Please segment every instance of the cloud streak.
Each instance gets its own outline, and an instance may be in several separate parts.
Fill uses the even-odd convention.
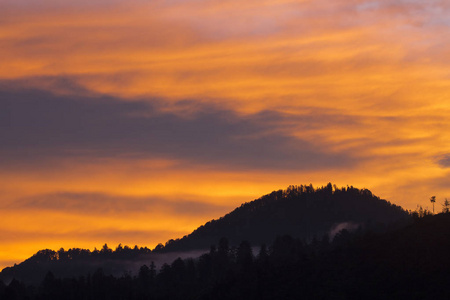
[[[329,182],[368,188],[381,197],[413,210],[417,204],[427,205],[430,196],[449,197],[448,180],[450,128],[448,94],[450,88],[448,38],[450,6],[445,0],[348,0],[326,1],[254,0],[122,1],[3,0],[0,4],[0,182],[0,228],[9,233],[10,241],[0,261],[21,260],[43,247],[80,246],[91,248],[100,239],[110,243],[155,244],[187,233],[224,210],[290,184],[325,184]],[[26,234],[34,230],[43,234],[41,242]]]
[[[275,112],[258,114],[242,117],[230,111],[211,106],[201,108],[192,114],[182,115],[161,111],[157,102],[139,101],[128,102],[109,97],[57,96],[41,90],[24,90],[18,91],[0,91],[1,122],[1,138],[5,142],[1,151],[3,165],[18,163],[26,157],[30,160],[41,161],[46,159],[85,155],[96,157],[113,157],[128,156],[140,158],[163,158],[184,161],[194,164],[202,164],[240,169],[315,169],[351,166],[352,162],[348,156],[341,153],[328,153],[307,141],[289,135],[281,130],[288,117]]]
[[[440,155],[442,156],[438,157],[437,163],[443,168],[450,168],[450,154],[446,154],[444,155]]]
[[[74,213],[74,214],[95,215],[101,214],[106,215],[120,215],[144,212],[152,212],[165,213],[173,215],[199,216],[200,215],[217,215],[233,209],[234,207],[223,204],[217,204],[183,199],[182,196],[173,199],[163,198],[158,198],[154,196],[142,197],[120,196],[89,193],[83,193],[61,192],[59,193],[44,195],[38,195],[19,199],[3,207],[8,209],[27,210],[35,211],[44,210],[49,210]]]

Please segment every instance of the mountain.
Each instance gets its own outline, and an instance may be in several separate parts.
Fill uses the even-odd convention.
[[[79,249],[42,250],[20,264],[4,269],[0,274],[0,281],[9,282],[13,277],[28,283],[38,283],[50,269],[56,277],[66,277],[86,275],[100,268],[107,274],[118,276],[131,271],[135,271],[142,265],[155,261],[157,266],[174,259],[182,253],[198,250],[201,252],[191,252],[184,255],[199,256],[203,251],[207,251],[223,237],[228,240],[230,246],[238,246],[242,240],[248,241],[254,246],[272,243],[277,236],[288,235],[310,243],[315,237],[320,238],[325,234],[333,235],[342,229],[355,229],[359,227],[375,228],[410,217],[408,213],[400,207],[374,196],[369,190],[350,187],[337,188],[330,183],[323,187],[315,189],[312,185],[291,186],[284,190],[275,191],[249,203],[245,203],[233,211],[217,220],[213,220],[201,226],[190,234],[180,239],[168,241],[164,246],[160,244],[152,251],[147,248],[133,248],[118,246],[114,252],[105,244],[103,249],[94,251]]]
[[[287,234],[310,242],[314,237],[319,238],[326,234],[333,235],[342,228],[355,229],[360,226],[365,227],[374,227],[391,223],[409,217],[408,213],[400,207],[392,204],[375,196],[368,189],[359,189],[349,186],[340,188],[330,183],[327,185],[316,189],[311,185],[290,186],[285,190],[278,190],[251,202],[243,204],[230,213],[217,220],[213,220],[198,228],[190,234],[180,239],[168,241],[164,246],[160,244],[154,251],[160,252],[183,251],[195,249],[207,249],[222,237],[226,237],[232,245],[238,245],[242,240],[250,241],[253,245],[270,244],[277,236]]]
[[[99,269],[88,276],[59,278],[48,272],[36,287],[28,287],[16,279],[6,284],[0,282],[0,299],[47,299],[72,299],[76,300],[103,299],[119,300],[166,299],[175,300],[198,299],[209,300],[312,299],[450,299],[450,291],[447,287],[450,280],[450,230],[450,212],[434,215],[427,213],[413,213],[407,223],[378,232],[370,230],[350,232],[342,229],[332,241],[325,239],[308,243],[287,235],[278,237],[267,247],[262,246],[257,252],[252,251],[250,244],[244,241],[234,250],[221,241],[218,248],[212,248],[197,259],[177,259],[163,266],[158,273],[153,267],[141,266],[137,275],[111,276]]]

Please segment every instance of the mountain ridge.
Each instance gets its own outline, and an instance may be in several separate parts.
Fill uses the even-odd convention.
[[[161,252],[179,251],[181,249],[196,249],[207,248],[221,237],[227,237],[233,245],[237,245],[244,239],[256,244],[270,243],[276,236],[287,234],[307,240],[327,234],[333,227],[341,223],[349,222],[364,226],[369,225],[374,226],[378,223],[387,224],[408,216],[408,212],[402,208],[376,196],[369,189],[360,189],[350,186],[339,188],[335,185],[329,183],[325,186],[314,188],[312,184],[308,185],[291,185],[285,190],[274,191],[250,202],[245,203],[219,219],[209,221],[181,239],[169,240],[165,245],[159,244],[154,250]]]
[[[245,240],[256,246],[263,244],[270,244],[277,236],[288,235],[301,239],[307,242],[327,234],[338,225],[345,223],[351,224],[353,228],[362,227],[374,227],[407,218],[409,214],[400,207],[373,195],[371,191],[350,186],[340,188],[329,183],[325,186],[315,188],[311,185],[290,186],[284,190],[274,191],[255,200],[244,203],[229,213],[218,219],[209,221],[181,239],[167,241],[165,245],[160,244],[152,250],[145,247],[140,247],[117,246],[115,251],[111,249],[105,244],[101,250],[72,249],[55,251],[47,249],[38,251],[35,255],[17,265],[3,269],[0,275],[0,280],[7,281],[15,277],[27,282],[34,282],[42,277],[49,269],[57,276],[66,277],[71,271],[71,275],[84,275],[98,268],[104,269],[105,273],[116,274],[127,272],[138,265],[159,259],[156,256],[171,253],[181,253],[199,250],[207,251],[222,238],[226,238],[229,242],[231,247],[235,247]]]

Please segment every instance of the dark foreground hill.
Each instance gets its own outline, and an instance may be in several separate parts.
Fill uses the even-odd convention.
[[[170,264],[165,264],[158,273],[151,267],[142,266],[137,276],[124,275],[119,277],[109,276],[99,269],[89,276],[59,279],[49,272],[38,287],[28,287],[16,279],[7,285],[0,283],[0,299],[71,299],[75,300],[100,299],[118,300],[159,299],[183,300],[190,299],[231,299],[235,300],[298,299],[449,299],[450,265],[450,213],[433,216],[427,215],[413,220],[410,224],[380,232],[358,230],[351,233],[345,230],[338,233],[331,242],[327,238],[307,244],[288,235],[276,238],[267,248],[263,246],[254,255],[249,242],[243,242],[235,249],[229,248],[226,239],[221,239],[219,245],[197,259],[176,259]]]
[[[379,225],[394,222],[407,217],[408,213],[400,207],[374,196],[370,190],[351,187],[338,188],[330,183],[327,186],[315,189],[312,185],[291,186],[285,190],[275,191],[256,200],[243,204],[232,212],[217,220],[213,220],[200,227],[190,234],[180,239],[168,241],[165,246],[160,245],[155,250],[160,252],[181,251],[197,249],[207,249],[221,237],[225,237],[229,240],[231,245],[237,245],[244,240],[250,241],[254,245],[268,244],[274,240],[277,236],[286,234],[309,241],[314,237],[320,238],[325,234],[333,234],[340,229],[370,226],[374,227]]]
[[[170,261],[177,257],[161,257],[173,254],[178,256],[186,252],[198,250],[197,255],[193,252],[184,255],[198,256],[202,253],[209,251],[211,245],[217,243],[220,238],[225,237],[231,247],[239,245],[241,241],[248,241],[254,246],[271,243],[277,236],[288,235],[308,243],[315,237],[320,238],[326,234],[333,235],[341,229],[372,228],[409,217],[408,213],[401,208],[375,196],[369,190],[350,187],[338,188],[329,184],[325,187],[314,189],[312,185],[291,186],[285,190],[275,191],[256,200],[245,204],[219,219],[211,221],[200,227],[188,236],[167,242],[165,246],[161,244],[152,251],[147,248],[133,248],[118,246],[115,251],[105,246],[101,250],[91,251],[83,249],[54,250],[42,250],[20,264],[3,270],[0,274],[0,280],[8,282],[13,278],[19,279],[27,283],[37,283],[49,270],[57,277],[81,276],[100,268],[108,275],[120,276],[125,273],[135,274],[141,265],[155,261],[157,267],[164,262]]]

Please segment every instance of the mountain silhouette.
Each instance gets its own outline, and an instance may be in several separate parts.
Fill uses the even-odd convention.
[[[217,220],[213,220],[201,226],[185,237],[175,240],[169,240],[165,245],[159,244],[154,251],[160,252],[183,251],[197,249],[207,249],[222,237],[228,238],[230,245],[237,245],[244,240],[249,241],[254,245],[269,244],[279,235],[287,235],[309,241],[327,234],[332,236],[341,229],[355,229],[360,226],[365,227],[375,227],[388,224],[399,220],[408,217],[408,213],[400,207],[392,204],[374,195],[367,189],[360,189],[349,186],[340,188],[329,183],[325,186],[316,189],[311,185],[290,186],[285,190],[278,190],[251,202],[243,204],[230,213]]]
[[[222,238],[226,238],[232,248],[245,240],[256,246],[273,243],[277,236],[288,235],[308,243],[325,235],[332,236],[342,229],[375,228],[410,217],[408,213],[400,207],[379,198],[366,189],[358,189],[351,186],[339,188],[330,183],[323,187],[315,188],[311,185],[290,186],[285,190],[275,191],[249,203],[245,203],[220,219],[208,222],[181,239],[170,240],[164,245],[160,244],[153,250],[135,246],[134,248],[118,246],[115,251],[105,244],[101,250],[72,249],[55,251],[47,249],[38,251],[35,255],[15,266],[6,268],[0,273],[0,281],[7,282],[15,278],[28,283],[38,283],[49,270],[58,277],[82,276],[101,268],[106,274],[119,275],[138,269],[141,265],[160,260],[165,255],[167,261],[176,259],[168,254],[178,255],[182,253],[197,250],[188,254],[192,256],[198,255],[207,251]]]
[[[26,286],[23,281],[13,280],[7,283],[0,282],[0,299],[44,299],[49,300],[63,299],[86,300],[91,299],[132,300],[155,299],[185,300],[189,299],[222,300],[322,299],[449,299],[450,291],[447,287],[450,279],[450,251],[450,212],[434,215],[427,211],[423,213],[414,212],[407,221],[376,232],[372,230],[339,231],[332,240],[314,240],[309,243],[288,235],[280,236],[267,246],[261,246],[258,251],[252,251],[250,243],[243,241],[235,248],[229,246],[223,237],[217,246],[195,259],[177,259],[163,265],[157,273],[154,264],[140,266],[137,275],[126,274],[111,276],[99,268],[85,276],[57,276],[48,271],[35,286]],[[105,251],[112,255],[123,251],[110,251],[105,247]]]

